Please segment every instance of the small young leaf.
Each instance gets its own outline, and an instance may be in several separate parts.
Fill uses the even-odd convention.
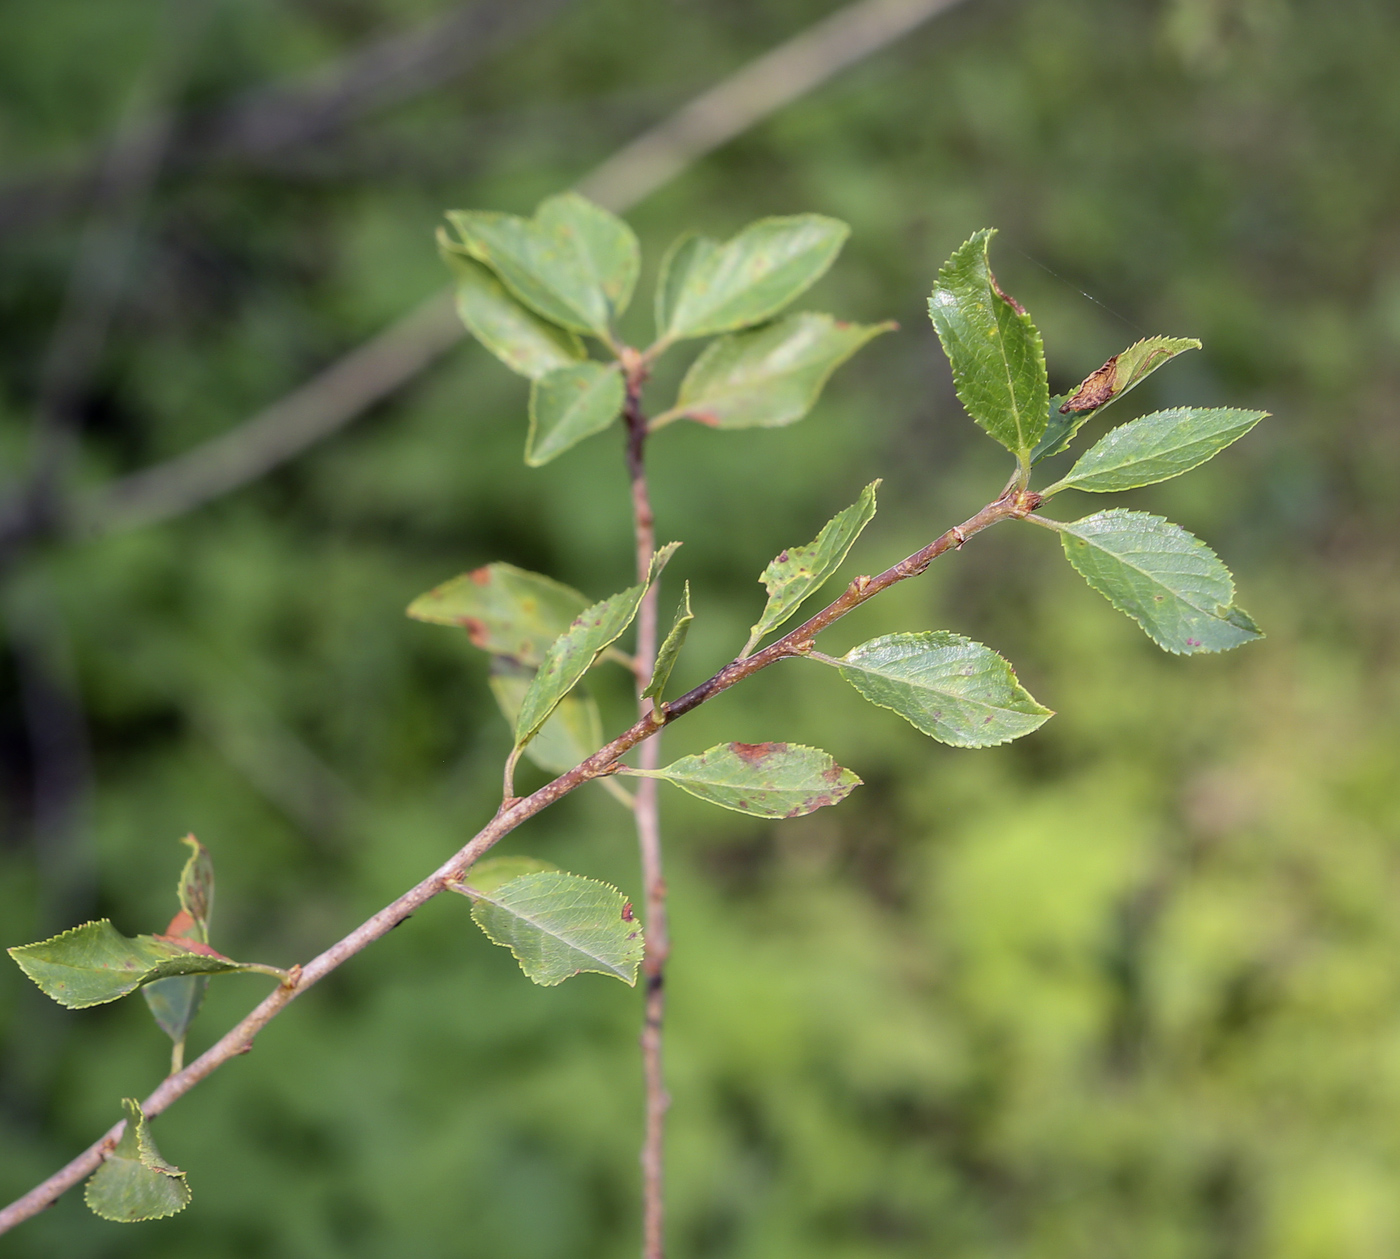
[[[685,236],[668,253],[657,291],[658,337],[667,342],[730,331],[764,321],[774,315],[818,279],[830,267],[850,231],[845,223],[815,214],[759,219],[723,245],[703,237]]]
[[[672,542],[654,555],[648,582],[627,589],[586,609],[547,650],[536,675],[523,696],[516,722],[516,747],[523,747],[535,736],[558,704],[590,668],[600,652],[618,638],[634,619],[648,584],[654,580],[678,545]]]
[[[841,323],[824,314],[804,313],[791,315],[763,327],[729,335],[711,343],[690,368],[681,385],[676,406],[653,421],[654,427],[683,416],[720,429],[785,426],[803,418],[812,408],[831,374],[869,340],[898,326],[891,322],[875,325]]]
[[[630,904],[618,890],[601,882],[558,871],[527,873],[488,890],[471,882],[474,871],[468,873],[467,882],[452,887],[473,900],[472,917],[493,942],[511,950],[526,975],[537,984],[549,987],[584,971],[614,976],[633,986],[643,953],[643,933]]]
[[[87,1183],[84,1196],[87,1205],[98,1216],[116,1222],[136,1222],[168,1217],[181,1211],[192,1198],[183,1171],[165,1161],[155,1146],[147,1121],[138,1102],[130,1098],[122,1100],[127,1116],[122,1136]]]
[[[1194,339],[1157,336],[1141,340],[1107,361],[1070,394],[1050,400],[1046,430],[1031,455],[1032,464],[1064,451],[1084,424],[1170,360],[1186,350],[1201,348],[1201,342]]]
[[[149,935],[128,938],[119,934],[107,919],[78,926],[46,941],[8,949],[11,956],[43,993],[67,1008],[78,1009],[114,1001],[153,980],[174,976],[201,975],[266,970],[270,968],[233,961],[202,944]]]
[[[1264,636],[1247,613],[1234,605],[1234,582],[1228,570],[1209,547],[1182,528],[1158,516],[1116,508],[1059,527],[1065,554],[1074,568],[1117,609],[1134,618],[1158,646],[1177,655],[1226,650]]]
[[[943,264],[928,303],[930,317],[950,362],[957,395],[972,418],[993,437],[1020,458],[1027,460],[1046,428],[1049,393],[1043,347],[1039,332],[1023,308],[1000,289],[989,266],[988,247],[995,230],[983,229],[968,240]]]
[[[610,342],[612,321],[627,305],[639,270],[639,250],[634,234],[624,222],[573,192],[542,201],[532,220],[493,211],[453,211],[446,216],[459,233],[465,252],[490,267],[521,301],[548,320],[576,332],[586,332]]]
[[[1111,492],[1131,489],[1163,481],[1199,466],[1253,428],[1268,413],[1228,409],[1179,408],[1149,414],[1112,430],[1079,459],[1068,475],[1042,493],[1045,498],[1065,487],[1094,492]]]
[[[801,816],[844,799],[862,780],[818,749],[778,742],[753,744],[735,743],[720,745],[657,770],[623,770],[628,774],[666,780],[700,799],[755,817],[786,818]]]
[[[898,633],[874,639],[851,650],[839,663],[841,675],[870,702],[895,711],[921,731],[942,742],[959,747],[982,747],[1004,743],[1034,731],[1053,713],[1035,701],[1018,682],[1009,662],[991,649],[951,632]]]
[[[645,697],[649,697],[659,704],[667,681],[686,640],[690,625],[694,618],[691,610],[688,580],[684,586],[683,598],[672,627],[658,652],[652,676],[647,687],[641,694]]]
[[[439,235],[442,255],[455,276],[456,311],[469,332],[511,370],[532,379],[585,358],[584,346],[575,333],[547,321],[516,299],[490,269],[450,244],[440,228]]]
[[[208,944],[214,892],[214,875],[212,861],[203,845],[191,833],[182,840],[192,851],[183,868],[177,889],[181,909],[166,928],[165,937],[176,940],[192,940],[199,944]],[[207,975],[175,977],[153,981],[142,987],[142,994],[157,1024],[177,1045],[182,1042],[202,1003],[208,984]]]
[[[768,601],[759,620],[752,628],[749,648],[767,633],[789,619],[805,599],[817,590],[841,565],[855,541],[876,512],[876,490],[881,482],[876,480],[865,487],[855,503],[839,513],[826,524],[812,543],[783,550],[767,567],[760,578],[768,592]]]
[[[597,750],[603,743],[601,720],[596,701],[580,687],[565,697],[526,748],[526,755],[541,768],[552,774],[561,774],[571,769]],[[524,696],[536,672],[505,657],[495,657],[492,662],[489,684],[502,712],[513,729]]]
[[[524,462],[533,467],[542,466],[579,442],[607,428],[620,414],[625,397],[625,385],[617,367],[590,360],[550,371],[533,382],[529,401],[529,428]]]
[[[422,621],[466,628],[472,644],[490,653],[512,657],[523,664],[538,666],[549,646],[589,604],[584,594],[546,577],[503,563],[494,563],[450,580],[412,601],[406,615]]]

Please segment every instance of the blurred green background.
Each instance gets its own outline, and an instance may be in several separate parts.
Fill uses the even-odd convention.
[[[1056,718],[1031,738],[985,753],[942,748],[817,668],[779,667],[707,706],[666,735],[674,755],[727,739],[789,739],[825,747],[867,782],[845,806],[786,823],[747,821],[670,792],[663,799],[673,897],[671,1239],[677,1259],[898,1256],[1363,1259],[1400,1254],[1400,684],[1396,474],[1400,469],[1400,10],[1386,0],[967,0],[695,165],[631,212],[653,277],[662,250],[687,226],[724,237],[759,215],[817,210],[851,222],[851,244],[803,306],[903,324],[840,371],[813,416],[792,429],[725,434],[677,424],[652,445],[660,537],[686,542],[666,576],[666,610],[689,578],[698,617],[676,681],[691,686],[733,654],[760,606],[759,570],[882,475],[882,509],[844,571],[882,568],[996,494],[1007,459],[963,416],[922,308],[937,264],[978,226],[998,225],[997,274],[1041,324],[1058,390],[1146,332],[1200,336],[1206,346],[1154,376],[1118,419],[1176,402],[1268,408],[1275,416],[1204,470],[1131,496],[1208,539],[1270,638],[1224,657],[1168,658],[1078,579],[1042,530],[999,528],[837,627],[828,652],[894,629],[951,628],[1001,649]],[[220,881],[213,942],[231,954],[284,965],[309,957],[431,869],[495,808],[507,734],[464,636],[403,618],[411,597],[470,566],[505,559],[603,596],[628,583],[631,561],[620,434],[603,434],[538,472],[523,467],[525,384],[466,342],[386,403],[270,476],[176,519],[95,539],[41,537],[5,551],[0,670],[0,945],[22,943],[101,914],[130,934],[165,924],[188,830],[212,849]],[[45,0],[0,12],[0,502],[13,520],[40,410],[58,398],[79,429],[62,481],[75,490],[148,466],[235,426],[443,284],[430,235],[444,207],[530,209],[700,90],[834,9],[829,0],[476,0],[481,31],[441,65],[322,118],[291,90],[387,39],[457,12],[442,0]],[[125,1229],[93,1218],[74,1193],[0,1241],[2,1256],[423,1256],[610,1259],[638,1249],[639,993],[595,975],[539,990],[444,897],[325,982],[156,1124],[163,1154],[188,1171],[195,1201],[181,1217]],[[73,1013],[47,1003],[8,962],[0,974],[0,1196],[8,1201],[70,1158],[162,1078],[169,1048],[139,1000]],[[504,846],[639,890],[630,819],[592,788],[534,820]],[[148,174],[109,191],[82,174],[118,129],[162,112],[171,123]],[[190,1045],[198,1053],[263,995],[264,979],[217,980]],[[626,678],[605,668],[598,682],[609,730],[627,723]],[[112,296],[109,336],[71,318]]]

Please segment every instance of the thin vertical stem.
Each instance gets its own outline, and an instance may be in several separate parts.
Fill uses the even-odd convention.
[[[632,804],[638,837],[645,902],[645,953],[642,968],[645,996],[645,1013],[641,1042],[645,1088],[645,1134],[641,1157],[643,1184],[643,1259],[663,1259],[665,1251],[664,1230],[664,1130],[669,1098],[665,1085],[662,1050],[665,1000],[664,972],[669,946],[656,779],[640,778]],[[654,517],[649,499],[644,460],[648,421],[641,408],[640,393],[645,368],[628,363],[627,398],[624,415],[628,432],[627,454],[632,498],[638,581],[646,582],[655,548]],[[635,663],[639,718],[647,718],[653,701],[641,695],[654,667],[657,646],[658,592],[654,583],[646,591],[639,611]],[[653,769],[659,766],[660,734],[641,744],[638,768]]]

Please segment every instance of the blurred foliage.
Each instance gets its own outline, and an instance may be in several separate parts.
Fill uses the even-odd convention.
[[[653,443],[660,537],[684,539],[662,599],[690,580],[697,617],[675,683],[695,682],[733,653],[760,606],[759,571],[881,475],[883,507],[845,571],[885,565],[986,501],[1007,470],[960,410],[922,308],[938,262],[976,227],[1000,225],[998,277],[1036,316],[1061,391],[1145,332],[1205,341],[1139,389],[1132,413],[1178,402],[1269,408],[1276,416],[1200,473],[1132,496],[1212,540],[1270,639],[1222,658],[1168,659],[1078,580],[1040,530],[997,529],[839,627],[828,652],[900,627],[951,628],[1002,650],[1057,716],[1029,740],[983,753],[938,747],[820,670],[776,669],[698,712],[666,737],[670,756],[731,739],[823,746],[867,783],[842,807],[788,822],[744,821],[673,792],[665,800],[674,899],[672,1233],[677,1257],[881,1256],[1370,1259],[1400,1250],[1400,788],[1400,659],[1396,658],[1400,347],[1400,10],[1382,0],[970,0],[702,162],[631,214],[651,264],[686,226],[722,239],[759,215],[813,210],[850,221],[854,236],[812,305],[904,327],[861,352],[798,428],[723,434],[677,423]],[[220,947],[283,965],[308,957],[430,869],[490,814],[508,741],[479,659],[454,631],[405,619],[408,600],[470,566],[507,560],[601,597],[630,577],[621,438],[598,437],[537,472],[521,466],[526,386],[467,343],[400,396],[258,484],[157,528],[33,547],[4,574],[0,906],[6,946],[103,914],[128,934],[160,928],[191,829],[218,863]],[[92,1217],[75,1192],[0,1242],[0,1256],[378,1256],[390,1253],[580,1259],[634,1253],[640,1104],[637,994],[597,976],[539,990],[469,924],[466,902],[443,897],[320,986],[156,1124],[161,1150],[188,1173],[195,1201],[180,1217],[126,1230]],[[431,232],[447,206],[528,210],[671,108],[832,8],[829,0],[572,0],[444,85],[264,158],[178,150],[146,204],[113,332],[81,397],[80,484],[145,466],[231,427],[443,283]],[[209,0],[205,24],[172,54],[171,11],[146,0],[47,0],[0,14],[0,200],[80,167],[154,83],[192,117],[432,16],[442,0]],[[82,1148],[162,1076],[169,1048],[139,1002],[73,1013],[50,1006],[13,966],[0,972],[0,1195],[19,1194]],[[0,237],[0,451],[7,482],[23,473],[43,363],[84,226],[83,198],[33,200]],[[539,817],[504,846],[635,890],[634,839],[617,804],[592,789]],[[234,976],[212,986],[191,1056],[250,1007],[268,981]],[[616,668],[598,680],[606,728],[627,718],[626,679]]]

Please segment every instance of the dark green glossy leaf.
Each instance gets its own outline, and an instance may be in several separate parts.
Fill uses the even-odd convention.
[[[1141,340],[1112,358],[1088,377],[1071,394],[1055,397],[1049,404],[1047,428],[1032,453],[1032,464],[1066,450],[1082,426],[1104,409],[1133,389],[1156,370],[1186,350],[1200,348],[1201,343],[1196,339],[1155,336]]]
[[[689,585],[687,580],[684,587],[683,598],[672,627],[658,652],[651,679],[642,696],[651,698],[659,704],[667,681],[683,647],[694,617],[691,610]]]
[[[1159,647],[1176,654],[1223,651],[1263,636],[1249,615],[1234,605],[1234,582],[1227,568],[1207,545],[1180,527],[1154,515],[1115,508],[1059,527],[1066,557],[1092,588],[1105,596],[1114,607],[1135,619]]]
[[[1094,492],[1116,492],[1159,482],[1196,468],[1252,429],[1268,413],[1229,409],[1180,408],[1153,413],[1112,430],[1080,458],[1067,476],[1044,491],[1045,498],[1065,487]]]
[[[579,442],[607,428],[620,414],[625,397],[625,386],[618,367],[590,360],[550,371],[533,382],[529,404],[529,431],[524,462],[533,467],[542,466]]]
[[[516,747],[523,747],[535,736],[558,704],[589,669],[600,652],[618,638],[634,620],[648,582],[623,591],[586,609],[549,648],[534,679],[523,696],[516,724]],[[673,543],[659,550],[653,560],[649,580],[653,581],[679,544]]]
[[[454,274],[456,310],[467,330],[510,369],[532,379],[586,358],[583,344],[575,333],[549,322],[516,299],[489,268],[452,246],[440,231],[441,253]]]
[[[473,644],[495,655],[509,656],[524,664],[538,666],[549,646],[589,604],[584,594],[546,577],[503,563],[495,563],[454,578],[412,601],[406,614],[417,620],[465,628]]]
[[[526,755],[543,770],[556,775],[570,770],[598,749],[603,743],[601,720],[596,701],[583,688],[578,688],[563,699],[526,748]],[[506,720],[514,727],[524,696],[535,676],[534,670],[503,657],[496,657],[492,663],[490,687]]]
[[[989,266],[988,249],[994,230],[984,228],[962,245],[942,267],[928,303],[930,317],[950,362],[957,395],[972,418],[993,437],[1022,459],[1027,459],[1046,428],[1049,394],[1043,348],[1039,332],[1022,307],[1000,289]]]
[[[683,417],[722,429],[784,426],[803,418],[815,403],[831,373],[870,340],[898,326],[893,323],[863,325],[839,322],[824,314],[804,313],[788,316],[763,327],[725,336],[710,344],[691,367],[681,385],[676,406],[653,421],[655,426]]]
[[[607,884],[559,871],[527,873],[489,889],[475,885],[470,871],[465,882],[452,887],[473,900],[472,916],[490,940],[511,950],[526,975],[537,984],[549,987],[582,972],[602,973],[635,985],[636,972],[643,955],[643,932],[629,902],[617,889]]]
[[[707,238],[690,236],[680,239],[668,253],[658,285],[657,310],[659,339],[667,342],[725,332],[759,323],[774,315],[818,279],[829,268],[850,232],[846,224],[818,214],[760,219],[723,245]]]
[[[462,246],[473,257],[490,267],[519,300],[554,324],[611,341],[613,320],[629,302],[639,268],[639,251],[634,234],[624,222],[573,192],[543,200],[532,220],[493,211],[453,211],[447,216],[460,235]]]
[[[768,632],[787,621],[807,598],[824,584],[843,562],[855,541],[876,512],[876,491],[881,482],[877,480],[867,485],[855,503],[838,514],[825,525],[813,542],[784,550],[766,568],[760,578],[768,592],[768,599],[760,619],[752,628],[750,639],[744,654]]]
[[[138,1101],[129,1098],[123,1100],[127,1123],[116,1145],[87,1183],[84,1196],[87,1206],[100,1217],[117,1222],[135,1222],[164,1218],[179,1212],[190,1202],[191,1194],[183,1172],[163,1159],[155,1145]]]
[[[625,773],[668,781],[696,797],[732,810],[759,817],[780,818],[797,817],[843,800],[861,780],[818,749],[778,742],[747,744],[735,742],[718,746],[654,771],[625,769]]]
[[[127,938],[118,933],[108,919],[104,919],[73,928],[49,940],[9,949],[10,955],[45,994],[67,1008],[76,1009],[114,1001],[150,981],[175,976],[229,973],[241,971],[269,971],[267,967],[233,961],[205,945],[150,935]]]
[[[957,747],[982,747],[1004,743],[1036,730],[1053,713],[1035,701],[1017,680],[1009,663],[995,651],[955,633],[939,631],[886,635],[856,647],[839,662],[841,675],[872,703],[893,710],[923,732],[940,741]]]

